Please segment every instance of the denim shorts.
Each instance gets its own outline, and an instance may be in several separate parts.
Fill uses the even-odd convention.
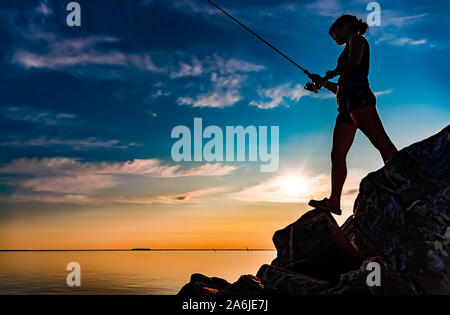
[[[350,114],[354,109],[362,107],[371,106],[376,106],[376,97],[370,88],[367,79],[363,77],[359,78],[358,77],[353,80],[342,83],[338,83],[338,90],[336,95],[338,106],[338,114],[336,119],[336,123],[341,122],[353,122],[350,116]]]

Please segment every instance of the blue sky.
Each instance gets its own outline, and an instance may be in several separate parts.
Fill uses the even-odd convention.
[[[337,112],[335,99],[326,90],[314,95],[304,91],[305,75],[203,0],[81,1],[82,27],[67,27],[65,1],[36,1],[2,1],[0,5],[0,40],[3,47],[0,60],[0,126],[0,225],[3,230],[1,248],[14,248],[42,238],[35,246],[92,246],[64,236],[58,227],[69,227],[73,215],[93,222],[86,231],[95,234],[112,212],[127,209],[105,234],[105,242],[91,245],[113,247],[107,236],[127,223],[130,230],[138,221],[161,227],[161,232],[141,232],[132,243],[159,244],[160,237],[189,233],[170,223],[208,217],[214,207],[214,219],[209,223],[219,229],[223,218],[240,218],[242,224],[226,231],[242,232],[258,215],[273,223],[249,236],[250,245],[270,246],[270,238],[258,241],[265,234],[297,217],[308,208],[305,204],[310,197],[324,197],[328,191],[332,129]],[[446,1],[379,1],[381,8],[381,25],[370,28],[366,36],[371,44],[370,84],[377,96],[377,108],[388,132],[399,149],[434,134],[450,122],[448,83],[444,77],[449,71],[449,7]],[[255,1],[216,0],[220,5],[311,72],[322,74],[333,68],[341,50],[328,35],[328,27],[342,13],[352,13],[365,20],[367,1]],[[193,117],[202,117],[204,125],[280,126],[280,167],[278,173],[260,174],[258,163],[242,162],[208,163],[204,162],[178,163],[171,160],[171,129],[178,125],[193,126]],[[340,221],[350,214],[359,181],[368,173],[382,166],[381,158],[360,131],[348,157],[349,178],[344,191],[344,214]],[[228,235],[205,230],[203,236],[212,233],[216,241]],[[186,246],[174,236],[174,243],[160,243],[169,246]],[[258,205],[259,210],[237,210]],[[63,243],[50,242],[58,236]],[[192,245],[202,243],[188,238]],[[278,213],[272,209],[287,209]]]

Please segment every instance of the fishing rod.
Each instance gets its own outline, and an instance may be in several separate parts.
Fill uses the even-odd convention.
[[[313,80],[313,76],[309,71],[302,67],[293,60],[278,49],[264,39],[252,30],[230,14],[226,11],[210,0],[207,1],[219,10],[228,17],[230,18],[238,24],[257,38],[259,39],[274,50],[283,57],[285,58],[293,64],[300,69],[307,75],[309,79]],[[316,94],[320,88],[316,85],[312,83],[309,83],[304,87],[309,90],[313,90]]]

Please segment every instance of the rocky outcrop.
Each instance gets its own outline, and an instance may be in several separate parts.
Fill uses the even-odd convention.
[[[359,268],[361,262],[357,252],[350,244],[334,219],[330,213],[319,210],[312,210],[305,214],[300,219],[275,233],[273,237],[273,241],[277,250],[277,257],[272,263],[272,265],[303,274],[333,282],[338,282],[340,274],[347,271]]]
[[[211,278],[201,274],[196,273],[191,275],[190,282],[184,286],[182,288],[177,295],[189,296],[204,295],[213,295],[229,287],[231,284],[227,281],[223,279],[215,277],[211,277]]]
[[[410,287],[395,273],[391,271],[380,257],[371,257],[364,261],[359,269],[345,273],[340,276],[340,282],[334,287],[323,291],[319,294],[326,295],[399,295],[412,295],[416,292]],[[377,272],[372,263],[376,263],[380,267],[379,270],[381,276],[379,286],[375,282],[376,278],[371,276],[372,272]]]
[[[274,294],[297,295],[304,295],[317,294],[327,289],[331,288],[331,284],[329,282],[307,276],[281,268],[271,265],[264,264],[259,270],[256,275],[261,281],[266,291]]]
[[[196,274],[178,294],[277,295],[302,295],[309,294],[332,295],[437,294],[450,294],[450,125],[436,135],[401,150],[389,163],[379,170],[371,173],[362,180],[359,193],[354,205],[354,214],[340,228],[330,213],[315,209],[307,213],[295,222],[274,234],[273,239],[277,252],[277,258],[269,265],[262,265],[256,276],[245,275],[232,285],[225,281]]]
[[[260,295],[264,294],[264,287],[261,282],[259,278],[252,275],[242,275],[237,281],[219,293],[225,295]]]
[[[393,271],[399,273],[404,280],[419,294],[431,294],[450,293],[450,249],[449,245],[450,237],[450,125],[438,134],[423,141],[401,150],[390,163],[378,171],[371,173],[363,179],[360,185],[360,191],[354,206],[354,224],[362,234],[360,238],[371,245],[377,253]]]

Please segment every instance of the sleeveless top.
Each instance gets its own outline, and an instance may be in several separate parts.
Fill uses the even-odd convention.
[[[343,84],[349,81],[367,81],[368,85],[368,80],[370,57],[369,45],[368,45],[367,41],[364,41],[364,49],[360,64],[357,68],[354,69],[350,72],[339,76],[338,84]],[[349,52],[349,44],[347,44],[338,59],[336,64],[340,65],[350,59]]]

